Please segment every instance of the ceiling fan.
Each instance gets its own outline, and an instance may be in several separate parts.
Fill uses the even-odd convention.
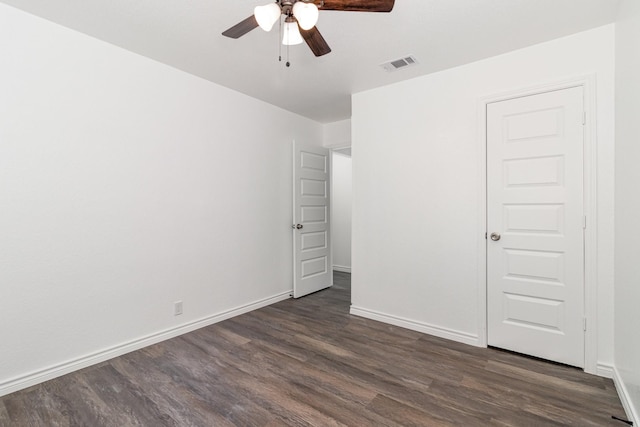
[[[318,10],[348,11],[359,12],[390,12],[393,8],[395,0],[276,0],[275,2],[255,8],[254,14],[223,32],[224,36],[236,39],[244,35],[259,26],[266,31],[270,31],[274,24],[283,16],[285,17],[284,24],[282,28],[284,34],[282,44],[287,45],[301,44],[304,40],[316,57],[322,56],[329,53],[331,49],[315,25],[318,18]]]

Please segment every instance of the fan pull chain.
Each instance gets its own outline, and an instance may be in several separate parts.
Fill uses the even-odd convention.
[[[282,36],[282,19],[279,19],[279,36],[278,40],[279,52],[279,57],[278,59],[280,63],[282,60],[282,42],[281,44]]]
[[[289,56],[289,45],[287,45],[287,58],[286,67],[290,67]]]
[[[286,67],[290,67],[289,56],[289,45],[287,45],[286,48],[287,61],[286,62]],[[280,32],[281,32],[280,36],[280,40],[282,40],[283,39],[282,34],[282,20],[280,20]],[[280,52],[282,48],[282,43],[279,43],[280,47]],[[285,21],[286,23],[286,20]],[[281,62],[281,59],[280,60]]]

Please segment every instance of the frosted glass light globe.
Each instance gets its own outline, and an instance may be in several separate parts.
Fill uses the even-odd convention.
[[[312,3],[305,3],[302,1],[297,1],[294,5],[292,11],[300,26],[304,30],[309,30],[315,26],[318,20],[319,13],[318,9],[316,5]]]
[[[283,36],[282,45],[295,45],[300,44],[304,41],[299,31],[298,23],[294,21],[292,22],[285,22],[283,29]]]
[[[275,23],[277,22],[281,14],[281,10],[277,3],[272,3],[262,6],[257,6],[254,10],[254,15],[259,26],[265,31],[270,31]]]

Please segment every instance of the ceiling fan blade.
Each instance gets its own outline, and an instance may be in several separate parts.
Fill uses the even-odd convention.
[[[315,2],[320,10],[350,11],[365,12],[391,12],[394,6],[395,0],[316,0]]]
[[[236,39],[244,35],[259,26],[253,14],[251,16],[223,32],[222,35],[232,38]]]
[[[317,57],[325,55],[331,52],[331,49],[315,25],[309,30],[304,30],[300,28],[300,32],[305,41],[315,56]]]

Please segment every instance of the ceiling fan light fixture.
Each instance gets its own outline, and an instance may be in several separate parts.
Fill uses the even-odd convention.
[[[269,32],[280,17],[281,13],[280,6],[276,3],[270,3],[270,4],[255,7],[254,11],[254,15],[256,20],[261,28],[265,31]]]
[[[297,45],[303,43],[303,39],[301,35],[298,27],[298,23],[291,17],[287,18],[283,27],[283,36],[282,45]]]
[[[292,12],[300,26],[304,30],[309,30],[315,26],[318,20],[319,13],[318,9],[316,5],[312,3],[306,3],[302,1],[298,1],[293,5]]]
[[[320,57],[330,53],[331,49],[315,24],[317,20],[318,8],[315,3],[321,4],[322,10],[358,12],[391,12],[394,7],[395,0],[265,0],[273,3],[253,9],[254,14],[222,32],[223,36],[235,39],[242,37],[259,26],[268,32],[277,21],[281,31],[285,30],[281,41],[285,45],[300,44],[304,41],[316,57]],[[284,28],[280,16],[285,15]],[[304,39],[300,33],[304,34]]]

